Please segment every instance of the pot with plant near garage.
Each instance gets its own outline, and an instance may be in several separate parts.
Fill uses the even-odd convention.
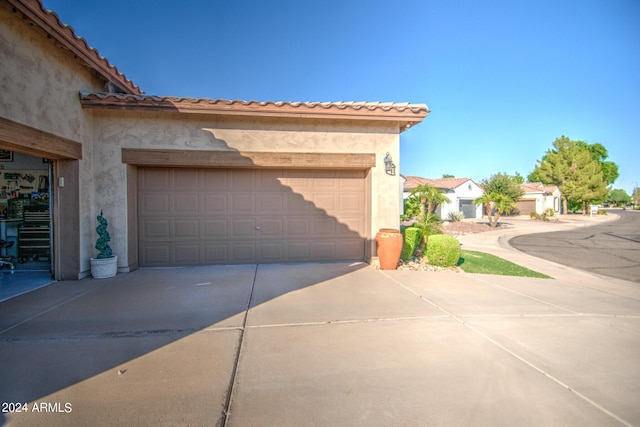
[[[117,255],[113,255],[110,246],[109,247],[110,236],[107,230],[108,222],[101,211],[99,216],[97,216],[98,225],[96,229],[98,236],[95,247],[100,253],[95,257],[90,259],[91,271],[92,276],[97,279],[113,277],[117,274]]]

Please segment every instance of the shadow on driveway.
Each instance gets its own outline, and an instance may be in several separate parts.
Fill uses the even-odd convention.
[[[176,411],[208,413],[207,419],[221,418],[226,406],[233,373],[248,308],[278,297],[286,293],[349,274],[366,267],[364,263],[329,263],[311,269],[301,268],[290,284],[276,284],[260,292],[257,300],[250,302],[259,265],[217,266],[162,269],[142,269],[110,279],[61,282],[0,304],[0,402],[32,402],[29,407],[38,402],[55,403],[49,396],[56,393],[56,399],[66,396],[69,401],[58,402],[63,410],[66,403],[76,405],[72,410],[88,412],[92,407],[102,410],[112,404],[115,414],[123,407],[113,396],[124,383],[119,378],[128,377],[126,399],[145,403],[145,390],[154,390],[154,399],[158,398],[157,389],[167,388],[168,413],[175,404]],[[94,386],[83,386],[83,382],[103,374],[104,395],[96,394]],[[146,423],[163,422],[161,414],[147,414],[141,419]],[[200,408],[203,394],[219,397],[217,402],[209,402]],[[222,332],[215,340],[198,337],[208,332]],[[133,369],[143,355],[149,355],[143,369]],[[169,351],[154,352],[173,343],[180,343]],[[105,422],[99,414],[95,414],[94,422]],[[209,381],[196,381],[204,375],[211,376]],[[83,391],[91,391],[91,395],[82,395]],[[201,396],[191,400],[190,394]],[[65,390],[77,384],[72,390]]]

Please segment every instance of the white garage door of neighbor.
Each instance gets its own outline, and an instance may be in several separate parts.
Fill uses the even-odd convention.
[[[138,195],[139,261],[141,266],[175,266],[221,264],[294,262],[346,260],[363,260],[365,251],[366,201],[365,171],[215,169],[155,168],[138,168]]]

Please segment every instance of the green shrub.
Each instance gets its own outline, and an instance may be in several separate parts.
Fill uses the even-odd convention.
[[[608,214],[607,211],[602,209],[598,209],[598,210],[597,214],[600,215],[606,215]]]
[[[533,219],[541,219],[540,215],[537,212],[533,211],[530,214],[530,218]]]
[[[405,261],[410,260],[413,254],[420,244],[422,240],[422,230],[416,227],[408,227],[403,230],[403,239],[404,237],[403,248],[401,254],[401,259]]]
[[[553,208],[548,208],[544,211],[544,215],[547,217],[553,217],[555,214],[555,212]]]
[[[461,254],[461,246],[457,239],[452,236],[446,235],[431,235],[427,241],[427,246],[426,253],[429,264],[437,266],[456,266]]]
[[[453,211],[448,213],[448,220],[451,222],[458,222],[464,219],[465,217],[463,212],[459,211]]]

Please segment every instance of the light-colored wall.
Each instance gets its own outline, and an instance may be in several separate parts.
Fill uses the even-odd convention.
[[[80,247],[82,264],[81,271],[88,268],[88,258],[94,254],[93,248],[96,207],[93,199],[94,187],[92,164],[92,139],[93,127],[91,115],[82,110],[78,97],[78,91],[102,91],[102,85],[86,68],[78,63],[69,52],[55,45],[43,32],[28,24],[11,11],[6,2],[0,2],[0,91],[0,116],[19,123],[81,143],[83,159],[80,163],[79,189],[81,205],[79,223],[81,232]]]
[[[380,228],[399,227],[400,175],[390,176],[384,172],[383,158],[389,151],[399,172],[399,131],[397,125],[379,122],[306,120],[230,119],[172,113],[141,113],[123,112],[115,113],[82,109],[78,97],[79,91],[99,92],[104,90],[103,84],[85,67],[78,63],[69,52],[56,46],[45,34],[16,16],[3,1],[0,6],[0,116],[80,143],[83,159],[78,162],[80,258],[80,277],[89,270],[89,258],[95,255],[95,218],[101,209],[109,220],[113,251],[119,255],[119,267],[126,270],[128,257],[127,168],[121,161],[121,148],[147,148],[213,150],[376,153],[376,167],[371,170],[372,204],[371,238]]]
[[[482,196],[483,190],[471,181],[469,181],[457,187],[457,188],[446,193],[447,197],[450,199],[450,203],[444,203],[439,209],[441,219],[447,219],[449,214],[450,213],[460,211],[460,200],[474,200],[477,198]],[[482,206],[476,206],[476,214],[475,218],[482,218]],[[471,189],[469,189],[469,185],[471,185]]]
[[[387,152],[391,154],[399,170],[399,133],[396,125],[376,122],[315,121],[294,119],[245,119],[168,113],[96,112],[94,117],[95,129],[95,156],[102,160],[95,163],[96,189],[95,199],[100,207],[110,214],[112,226],[112,248],[119,256],[119,263],[124,263],[127,258],[127,227],[126,190],[127,166],[121,163],[121,148],[134,148],[190,150],[278,151],[289,152],[376,153],[376,166],[371,171],[372,201],[372,221],[370,238],[381,228],[399,228],[401,188],[399,174],[392,176],[385,174],[383,160]]]

